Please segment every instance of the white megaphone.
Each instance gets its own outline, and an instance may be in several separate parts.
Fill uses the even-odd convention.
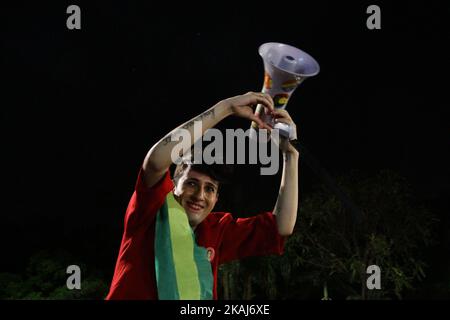
[[[261,45],[258,50],[264,62],[264,66],[265,72],[262,92],[270,95],[274,102],[275,109],[285,109],[292,94],[301,82],[307,78],[317,75],[320,69],[319,65],[314,58],[305,52],[292,46],[281,43],[269,42]],[[265,122],[272,125],[274,128],[279,130],[280,135],[288,138],[291,136],[289,126],[283,123],[279,123],[275,124],[273,117],[266,114],[263,106],[259,103],[256,108],[255,113]],[[252,122],[250,137],[256,137],[258,126],[255,122]]]

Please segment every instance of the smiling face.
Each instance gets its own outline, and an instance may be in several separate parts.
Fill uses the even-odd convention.
[[[218,199],[218,190],[219,182],[207,175],[194,170],[189,167],[185,169],[180,177],[176,179],[176,185],[174,191],[175,198],[186,211],[190,225],[194,229],[200,224],[213,209]]]

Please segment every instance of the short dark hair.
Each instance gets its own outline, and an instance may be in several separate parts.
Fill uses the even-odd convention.
[[[183,162],[176,166],[173,176],[173,179],[176,185],[179,179],[186,170],[190,169],[208,176],[212,179],[216,181],[220,184],[225,184],[230,182],[230,177],[233,171],[232,167],[227,165],[217,164],[213,164],[209,165],[204,163],[199,164],[195,163]]]
[[[185,171],[189,169],[193,170],[206,175],[220,184],[226,184],[231,181],[231,177],[234,171],[232,166],[224,164],[217,164],[195,163],[188,159],[183,159],[182,162],[177,165],[173,174],[173,180],[175,184],[176,184]]]
[[[234,171],[233,165],[225,164],[217,164],[195,163],[195,146],[193,145],[190,150],[187,154],[180,158],[181,162],[176,165],[173,176],[173,180],[176,186],[179,179],[185,171],[190,169],[208,176],[219,183],[219,187],[222,184],[227,184],[231,182],[232,175]]]

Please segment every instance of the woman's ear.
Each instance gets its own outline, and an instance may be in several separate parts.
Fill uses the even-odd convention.
[[[215,206],[219,199],[219,193],[216,194],[216,199],[214,201],[214,206]]]

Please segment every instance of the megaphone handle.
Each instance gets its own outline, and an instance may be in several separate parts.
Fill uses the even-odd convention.
[[[266,114],[265,112],[265,108],[263,105],[259,104],[258,104],[255,110],[255,115],[260,117],[263,122],[270,124],[273,126],[274,124],[274,120],[271,116]],[[256,129],[258,126],[253,120],[251,126]]]

